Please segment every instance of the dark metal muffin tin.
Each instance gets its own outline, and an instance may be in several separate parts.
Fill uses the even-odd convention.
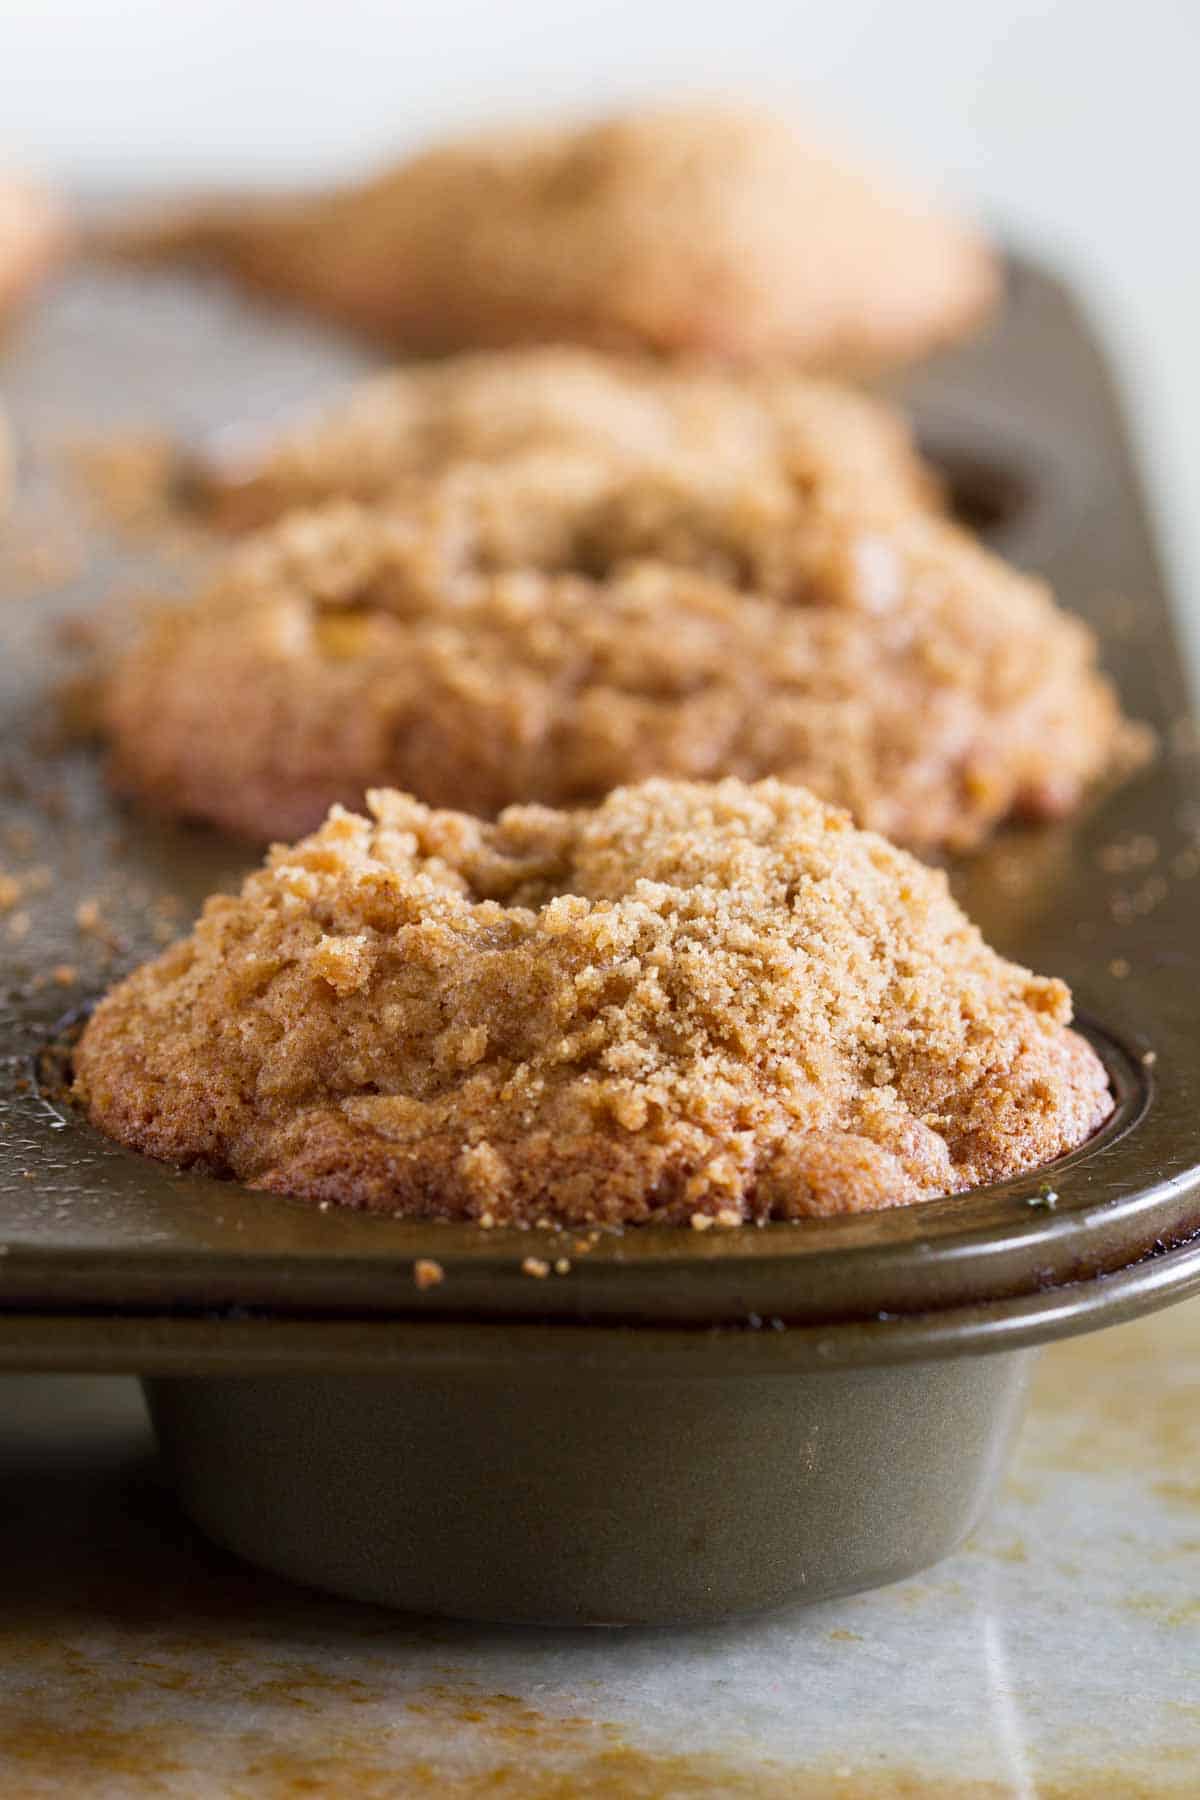
[[[988,337],[921,370],[904,392],[961,508],[1013,558],[1044,570],[1101,635],[1129,712],[1153,722],[1163,743],[1157,763],[1068,826],[1008,833],[952,875],[963,902],[999,949],[1070,981],[1119,1098],[1113,1120],[1091,1143],[1039,1174],[962,1197],[875,1215],[730,1232],[645,1229],[580,1245],[577,1235],[425,1225],[339,1213],[170,1170],[109,1145],[56,1098],[50,1057],[65,994],[38,975],[79,955],[75,906],[101,889],[130,960],[151,949],[137,890],[168,886],[194,904],[248,861],[228,841],[117,814],[85,752],[26,753],[36,640],[16,625],[0,673],[12,726],[11,806],[57,871],[26,940],[9,941],[0,1106],[0,1367],[140,1372],[183,1503],[212,1534],[251,1558],[316,1585],[424,1611],[505,1620],[617,1623],[706,1619],[868,1587],[926,1566],[958,1543],[989,1499],[1018,1419],[1032,1355],[1041,1342],[1126,1319],[1200,1289],[1200,788],[1181,662],[1109,378],[1072,300],[1053,279],[1018,261],[1003,315]],[[227,416],[238,416],[237,352],[213,329],[188,341],[208,364]],[[120,381],[120,348],[79,336],[64,348],[94,384]],[[330,367],[322,339],[288,349],[316,384]],[[419,1289],[412,1265],[434,1258],[445,1279]],[[156,355],[180,357],[169,306]],[[162,308],[153,285],[127,305]]]

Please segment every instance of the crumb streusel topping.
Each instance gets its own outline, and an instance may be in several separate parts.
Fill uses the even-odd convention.
[[[533,496],[539,479],[549,479],[544,514],[572,496],[573,484],[628,486],[639,480],[699,481],[719,489],[785,488],[818,504],[883,513],[936,501],[936,489],[901,415],[875,397],[787,370],[728,373],[695,362],[668,365],[563,346],[462,354],[439,362],[405,364],[361,381],[323,415],[303,421],[239,458],[192,469],[194,498],[233,529],[268,522],[284,512],[339,498],[378,502],[464,467],[525,470]]]
[[[495,824],[378,791],[368,819],[337,809],[312,838],[276,849],[236,896],[211,899],[195,932],[119,985],[97,1008],[76,1051],[77,1089],[95,1124],[132,1147],[270,1189],[412,1216],[579,1223],[787,1218],[880,1208],[950,1193],[1037,1167],[1085,1139],[1112,1110],[1105,1072],[1090,1046],[1071,1029],[1067,988],[997,957],[951,899],[945,879],[805,791],[778,784],[654,782],[614,792],[594,810],[509,809]]]

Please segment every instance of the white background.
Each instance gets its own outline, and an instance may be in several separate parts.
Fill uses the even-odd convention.
[[[1123,370],[1179,589],[1200,628],[1200,100],[1200,0],[722,0],[437,0],[0,0],[0,149],[91,187],[129,180],[151,185],[323,177],[369,163],[435,130],[496,113],[605,103],[628,94],[736,86],[764,90],[981,206],[993,220],[1073,274],[1085,290]]]

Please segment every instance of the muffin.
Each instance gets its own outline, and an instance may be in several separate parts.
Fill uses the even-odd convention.
[[[1104,1069],[1087,1042],[1071,1030],[1068,989],[997,957],[951,899],[945,878],[800,788],[729,780],[714,785],[656,781],[614,792],[595,809],[512,808],[492,824],[387,790],[370,795],[370,818],[335,809],[315,836],[274,850],[237,896],[210,899],[195,932],[121,983],[96,1009],[76,1050],[76,1091],[94,1124],[114,1138],[154,1156],[284,1193],[415,1217],[609,1224],[763,1221],[871,1210],[953,1193],[1037,1168],[1086,1139],[1113,1106]]]
[[[743,360],[784,359],[809,368],[862,369],[906,361],[971,329],[989,309],[999,288],[995,262],[978,231],[810,143],[784,118],[753,106],[709,102],[635,110],[581,126],[503,129],[430,148],[361,185],[314,197],[202,209],[127,231],[117,247],[142,256],[200,255],[217,261],[245,282],[403,350],[423,353],[554,340]]]
[[[102,703],[114,783],[147,804],[261,839],[310,831],[334,802],[357,805],[368,787],[395,784],[427,802],[492,816],[516,801],[573,806],[654,774],[695,778],[783,776],[849,808],[858,821],[917,848],[971,848],[1007,816],[1050,817],[1070,811],[1092,781],[1143,754],[1143,738],[1124,722],[1086,626],[1059,611],[1044,584],[1013,571],[927,507],[870,502],[768,470],[748,482],[681,460],[619,478],[594,458],[536,454],[497,464],[462,465],[382,509],[342,502],[293,515],[235,549],[196,602],[155,616],[109,674]]]
[[[59,205],[48,191],[27,177],[0,173],[0,329],[58,258],[65,244],[66,228]]]
[[[694,363],[663,365],[641,358],[608,356],[560,345],[451,357],[440,363],[403,365],[361,382],[324,416],[304,421],[239,460],[191,464],[183,474],[191,500],[215,522],[234,531],[267,523],[290,511],[342,497],[378,504],[466,465],[515,465],[528,473],[521,505],[536,504],[541,483],[550,489],[542,510],[564,503],[554,495],[567,484],[626,485],[640,476],[702,479],[710,485],[778,487],[785,482],[819,503],[889,512],[938,501],[937,485],[914,448],[906,420],[883,402],[848,388],[779,371],[727,374]]]

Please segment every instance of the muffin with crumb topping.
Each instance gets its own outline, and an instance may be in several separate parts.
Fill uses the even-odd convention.
[[[311,830],[334,802],[357,806],[368,786],[396,785],[426,801],[492,815],[510,803],[576,804],[643,777],[783,776],[851,808],[859,821],[916,846],[972,846],[1007,816],[1067,812],[1091,781],[1141,754],[1142,738],[1124,722],[1087,628],[1058,611],[1047,588],[986,552],[938,510],[934,486],[897,414],[863,395],[798,378],[738,377],[610,360],[582,350],[533,350],[396,371],[364,386],[330,419],[286,439],[212,494],[227,519],[276,519],[264,534],[236,548],[195,602],[152,623],[113,672],[105,707],[117,784],[155,805],[266,839]]]
[[[119,661],[106,684],[102,710],[117,787],[164,811],[211,821],[260,840],[310,831],[334,802],[355,806],[369,787],[394,784],[428,802],[492,816],[511,803],[579,804],[654,774],[699,779],[779,775],[850,809],[858,821],[916,848],[972,848],[1007,816],[1054,817],[1074,809],[1090,784],[1144,754],[1143,736],[1124,720],[1087,628],[1058,609],[1044,583],[1010,569],[936,514],[912,508],[887,517],[798,498],[786,483],[728,487],[688,471],[612,483],[590,462],[460,469],[390,509],[342,503],[289,517],[237,549],[194,604],[161,613]]]
[[[657,781],[615,792],[593,809],[512,808],[493,824],[388,791],[371,795],[369,818],[336,809],[313,837],[275,850],[237,896],[212,898],[193,934],[121,983],[96,1009],[76,1050],[76,1089],[94,1124],[127,1146],[267,1189],[414,1217],[611,1224],[764,1221],[877,1209],[954,1193],[1035,1168],[1082,1142],[1112,1110],[1106,1073],[1088,1043],[1071,1029],[1068,990],[996,956],[951,898],[945,879],[801,788],[727,780],[715,785]]]
[[[997,260],[976,227],[806,139],[783,115],[743,102],[691,102],[635,108],[581,125],[524,123],[433,145],[364,183],[325,194],[185,210],[118,234],[126,255],[209,257],[255,287],[412,353],[561,340],[602,346],[856,370],[902,362],[971,331],[995,303],[1000,286]]]

